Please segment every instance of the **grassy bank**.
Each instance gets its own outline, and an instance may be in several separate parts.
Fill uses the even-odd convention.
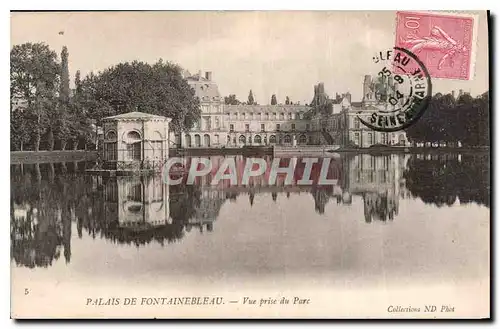
[[[14,151],[10,153],[11,164],[26,163],[33,163],[42,162],[46,163],[57,162],[90,161],[95,160],[97,156],[97,152],[95,150],[91,151],[77,150],[68,150],[64,151]]]

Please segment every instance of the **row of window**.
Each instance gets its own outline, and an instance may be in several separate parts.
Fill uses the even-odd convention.
[[[139,142],[130,142],[126,144],[125,155],[124,160],[142,160],[142,143],[138,141]],[[151,158],[160,160],[163,159],[163,141],[149,141],[150,149],[146,150]],[[118,157],[117,142],[106,142],[104,145],[105,156],[105,160],[112,161],[116,161]]]
[[[239,135],[238,139],[235,137],[227,136],[227,144],[237,144],[237,142],[240,144],[265,144],[263,145],[272,144],[281,144],[283,143],[288,144],[292,144],[292,136],[288,135],[282,136],[277,136],[273,135],[269,136],[269,139],[265,136],[256,135],[252,137],[247,137],[243,135]],[[200,147],[202,146],[207,147],[211,147],[211,140],[209,135],[205,134],[203,137],[197,134],[196,134],[193,141],[190,135],[186,135],[186,147]],[[301,135],[298,139],[298,144],[306,144],[308,141],[306,135]],[[219,144],[219,135],[215,135],[215,144]],[[309,137],[309,144],[313,140]]]
[[[245,130],[246,132],[250,132],[250,124],[245,124]],[[276,131],[281,131],[281,124],[276,124],[275,132]],[[230,132],[234,132],[234,124],[230,124],[229,127]],[[266,131],[265,126],[265,124],[261,124],[261,132],[265,132]],[[291,129],[293,132],[296,128],[296,126],[295,124],[291,124]],[[310,128],[310,124],[306,124],[306,130],[307,132]]]
[[[389,140],[388,133],[380,133],[380,143],[383,144],[388,144]],[[372,144],[376,143],[374,133],[370,132],[368,133],[367,134],[367,138],[368,144]],[[355,143],[359,145],[360,141],[360,133],[355,131],[354,135]],[[403,135],[401,134],[398,141],[400,143],[404,143],[405,139]],[[392,137],[394,138],[396,134],[392,133]]]
[[[274,135],[269,136],[269,142],[266,135],[263,139],[260,135],[255,135],[253,138],[253,144],[274,144],[278,143],[279,144],[283,143],[288,144],[292,143],[292,137],[289,135],[285,135],[284,137],[280,136],[277,137]],[[252,144],[252,137],[247,137],[243,135],[240,135],[237,141],[241,144]],[[306,135],[300,135],[298,139],[298,144],[307,144],[307,139]],[[236,144],[236,137],[233,137],[233,144]],[[227,138],[229,143],[231,142],[231,138],[229,135]]]
[[[255,120],[288,120],[303,119],[304,117],[302,112],[296,114],[294,113],[276,113],[278,112],[270,113],[251,113],[247,116],[246,112],[240,113],[236,112],[231,114],[227,113],[228,119],[240,119],[244,120],[248,119]]]

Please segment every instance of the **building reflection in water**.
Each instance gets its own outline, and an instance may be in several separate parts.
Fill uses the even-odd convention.
[[[278,175],[276,184],[268,185],[269,171],[259,177],[254,177],[245,185],[239,181],[234,184],[225,179],[216,185],[210,184],[218,168],[214,168],[211,174],[197,179],[194,185],[166,185],[161,176],[125,177],[110,179],[82,174],[85,168],[76,163],[17,165],[11,165],[11,257],[17,265],[29,267],[47,267],[62,256],[68,264],[71,260],[71,249],[72,223],[76,225],[78,237],[83,238],[85,233],[93,239],[102,238],[118,243],[140,246],[154,242],[163,245],[180,241],[187,234],[204,234],[212,232],[221,209],[226,202],[234,202],[243,196],[254,209],[259,206],[257,195],[268,197],[275,202],[300,194],[313,196],[315,212],[322,214],[335,210],[326,206],[355,207],[354,199],[363,200],[364,218],[358,218],[368,223],[393,221],[398,217],[400,199],[417,198],[423,202],[441,207],[473,202],[490,207],[489,155],[466,155],[455,154],[415,155],[391,154],[374,156],[367,154],[358,154],[332,158],[329,164],[327,178],[332,180],[332,185],[317,185],[322,162],[312,168],[310,185],[301,185],[296,183],[303,175],[304,165],[301,159],[282,159],[279,166],[285,167],[292,161],[297,161],[292,184],[285,184],[285,175]],[[236,160],[238,170],[243,171],[246,158],[237,155]],[[214,157],[214,163],[221,165],[224,157]],[[190,159],[186,157],[186,167],[190,166]],[[266,161],[269,165],[272,159],[266,156]]]
[[[131,177],[119,177],[107,181],[104,185],[104,200],[105,214],[107,218],[116,218],[119,228],[128,228],[132,230],[147,230],[156,227],[172,223],[169,212],[169,192],[168,185],[164,184],[160,176],[133,176]]]
[[[406,198],[408,194],[403,176],[404,171],[406,167],[410,155],[388,155],[374,156],[366,154],[362,154],[347,159],[345,187],[353,194],[361,196],[363,200],[364,212],[364,218],[367,223],[374,221],[382,221],[393,220],[398,213],[400,198]]]

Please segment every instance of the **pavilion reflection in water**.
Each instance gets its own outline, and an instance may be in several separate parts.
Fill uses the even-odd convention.
[[[104,197],[105,216],[110,219],[115,219],[118,223],[119,227],[137,230],[147,229],[172,223],[169,212],[169,192],[168,185],[164,184],[159,174],[154,176],[139,176],[119,177],[106,181],[104,185]]]
[[[190,232],[194,227],[200,231],[213,231],[213,222],[217,217],[220,209],[225,200],[220,191],[204,191],[197,197],[190,195],[185,205],[177,204],[176,197],[186,193],[186,189],[176,189],[170,192],[170,186],[164,182],[160,174],[152,176],[142,176],[120,177],[103,182],[104,192],[104,214],[108,222],[117,222],[117,227],[123,230],[135,231],[137,233],[148,230],[161,229],[166,226],[181,226],[183,231]],[[169,199],[172,192],[174,196],[174,200]],[[174,208],[172,214],[171,209],[172,204]]]

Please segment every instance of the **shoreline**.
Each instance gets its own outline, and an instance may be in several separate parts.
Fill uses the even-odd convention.
[[[10,151],[10,164],[27,164],[40,162],[49,163],[83,161],[94,161],[97,157],[97,151],[95,150],[88,151],[82,150],[59,150],[55,151]]]
[[[94,161],[97,157],[97,151],[73,150],[59,151],[10,151],[10,164],[45,162],[63,162],[86,161]],[[428,153],[481,153],[490,152],[490,147],[473,147],[475,148],[463,147],[459,148],[455,147],[394,147],[388,147],[386,148],[341,148],[330,153],[349,154],[394,154],[405,153],[409,154]],[[208,156],[213,155],[273,155],[273,147],[267,147],[257,148],[206,148],[172,149],[169,150],[169,156],[195,156],[204,155]],[[298,156],[294,152],[291,156]],[[319,154],[314,156],[320,156]]]

